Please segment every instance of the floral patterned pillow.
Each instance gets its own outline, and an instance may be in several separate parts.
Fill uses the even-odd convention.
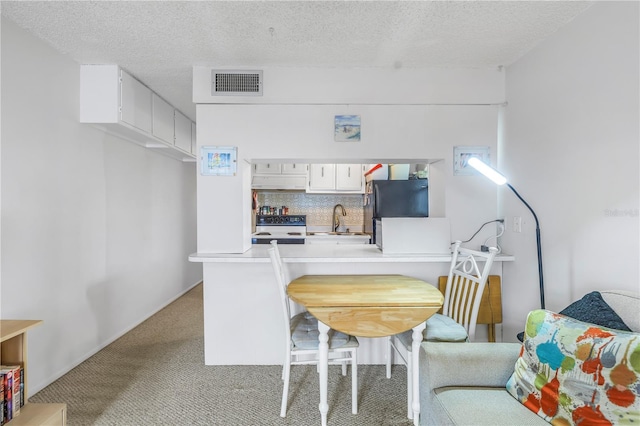
[[[578,425],[640,424],[640,334],[615,330],[576,320],[563,315],[544,310],[535,310],[528,314],[523,345],[513,373],[507,384],[507,391],[529,409],[555,426]]]

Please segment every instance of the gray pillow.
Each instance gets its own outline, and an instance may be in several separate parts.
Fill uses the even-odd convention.
[[[601,326],[617,330],[628,331],[632,331],[617,314],[604,300],[599,292],[595,291],[585,295],[584,297],[568,306],[559,313],[580,321],[591,323]],[[524,335],[524,331],[517,335],[518,340],[523,341]]]

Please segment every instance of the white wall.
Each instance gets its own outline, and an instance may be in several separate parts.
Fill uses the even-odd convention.
[[[639,130],[639,4],[635,2],[598,2],[507,70],[507,98],[505,138],[500,166],[513,185],[538,214],[541,228],[546,302],[547,309],[560,310],[589,291],[601,289],[623,289],[639,291]],[[517,261],[504,265],[504,340],[515,341],[515,334],[522,329],[528,311],[539,307],[539,301],[535,228],[532,216],[507,188],[501,195],[507,220],[519,215],[524,219],[523,233],[507,232],[502,240],[505,251],[515,254]]]
[[[480,176],[453,176],[453,146],[490,146],[494,160],[497,144],[497,119],[499,106],[490,103],[504,101],[504,82],[501,70],[455,71],[447,73],[424,70],[409,70],[397,73],[390,79],[388,71],[372,70],[322,70],[294,69],[265,71],[264,88],[266,92],[272,81],[290,83],[278,85],[277,97],[272,93],[268,100],[244,98],[247,104],[219,104],[225,102],[235,102],[236,97],[211,97],[206,82],[211,73],[194,67],[194,99],[203,102],[220,102],[215,104],[197,104],[198,146],[238,146],[238,176],[232,177],[198,176],[198,252],[239,253],[250,249],[250,161],[257,159],[285,159],[303,162],[334,162],[353,163],[400,162],[404,159],[413,159],[415,163],[428,159],[443,159],[430,166],[430,188],[436,183],[445,187],[444,213],[451,219],[453,238],[465,240],[471,236],[482,223],[497,218],[497,189],[484,186]],[[341,114],[361,115],[362,137],[360,143],[335,142],[333,134],[334,116]],[[398,93],[411,93],[405,104],[396,102]],[[306,76],[314,84],[302,83],[292,77],[297,74]],[[385,80],[394,90],[379,91],[380,83]],[[443,88],[451,88],[449,98]],[[335,100],[331,103],[321,103],[331,98]],[[476,249],[483,242],[478,239]]]
[[[430,171],[441,177],[446,189],[446,215],[451,218],[453,238],[465,239],[484,221],[504,216],[510,226],[514,215],[523,218],[523,233],[507,232],[501,240],[504,252],[516,255],[516,261],[505,265],[504,288],[504,340],[514,341],[529,311],[539,306],[535,231],[532,216],[508,189],[499,189],[481,177],[452,176],[452,148],[457,145],[491,145],[492,160],[510,178],[513,185],[535,209],[541,221],[547,308],[559,310],[591,290],[605,288],[638,289],[639,228],[638,223],[639,162],[638,136],[638,4],[634,2],[599,2],[507,69],[504,86],[488,72],[435,73],[425,69],[422,81],[412,77],[409,70],[402,76],[371,70],[279,70],[284,77],[265,71],[265,100],[242,98],[225,101],[209,95],[209,71],[194,67],[194,99],[198,104],[198,145],[238,145],[241,173],[235,178],[198,177],[198,251],[240,252],[249,248],[246,230],[251,222],[244,216],[250,199],[245,169],[251,159],[277,159],[354,161],[393,158],[445,158]],[[333,143],[331,129],[333,114],[362,114],[362,142],[348,145]],[[451,103],[497,103],[506,99],[508,107],[437,106],[429,103],[447,103],[447,93],[451,93]],[[415,84],[415,91],[379,89],[381,83]],[[314,84],[307,90],[295,73],[308,77]],[[269,84],[275,84],[278,90],[269,92]],[[205,104],[227,102],[237,105]]]
[[[89,125],[79,123],[79,65],[2,17],[2,177],[1,318],[42,319],[44,324],[29,332],[29,387],[33,394],[199,282],[203,276],[200,265],[188,263],[187,257],[196,247],[195,212],[195,164],[177,161],[108,135]]]
[[[193,66],[193,101],[197,104],[222,103],[229,104],[340,104],[346,107],[350,105],[406,105],[497,104],[504,102],[504,73],[502,69],[395,68],[391,69],[371,67],[358,68],[316,67],[259,67],[263,72],[263,96],[229,96],[211,95],[212,69],[220,70],[216,67],[202,66]],[[242,70],[242,67],[234,67],[233,70]]]

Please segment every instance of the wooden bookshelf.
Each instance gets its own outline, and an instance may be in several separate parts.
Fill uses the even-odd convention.
[[[66,425],[67,408],[65,403],[55,404],[44,404],[28,403],[28,378],[27,346],[26,331],[41,324],[42,320],[0,320],[0,363],[4,365],[19,365],[23,368],[24,394],[25,405],[20,410],[20,414],[8,423],[6,423],[12,426],[31,425],[46,426],[62,426]]]

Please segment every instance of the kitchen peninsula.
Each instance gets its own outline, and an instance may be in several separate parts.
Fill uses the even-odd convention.
[[[188,257],[190,261],[203,263],[204,283],[204,332],[206,365],[276,365],[282,363],[284,338],[282,331],[283,323],[277,285],[267,252],[268,245],[256,245],[242,254],[218,253],[195,253]],[[340,274],[400,274],[415,277],[436,285],[439,276],[447,275],[451,259],[450,253],[417,255],[385,255],[374,245],[313,245],[281,245],[279,249],[291,280],[303,275]],[[359,364],[383,364],[386,346],[384,338],[360,338]],[[502,275],[502,262],[515,260],[513,256],[501,254],[496,257],[491,275]],[[478,338],[482,340],[483,330],[479,330]]]
[[[498,189],[480,176],[454,174],[454,145],[484,146],[497,153],[501,114],[504,109],[504,70],[464,70],[454,73],[405,67],[399,69],[263,68],[265,89],[261,96],[219,96],[211,92],[212,67],[204,65],[193,67],[193,102],[197,104],[197,147],[200,152],[222,145],[237,148],[234,174],[212,175],[203,170],[203,161],[197,163],[197,251],[189,260],[203,264],[205,360],[206,365],[282,364],[284,342],[282,316],[274,274],[264,247],[252,246],[255,199],[252,195],[253,164],[429,164],[429,218],[449,218],[452,238],[468,239],[483,222],[500,217],[498,210]],[[385,255],[373,245],[308,244],[281,246],[281,253],[291,279],[304,275],[333,274],[399,274],[414,277],[436,285],[438,277],[449,273],[449,255]],[[335,140],[335,118],[341,115],[358,115],[362,126],[362,141],[349,143]],[[385,339],[361,338],[359,350],[359,363],[384,363]],[[501,255],[494,263],[492,274],[502,276],[502,264],[513,258]],[[331,226],[331,220],[309,217],[308,226]],[[287,206],[289,201],[258,200],[266,205]],[[327,205],[342,204],[347,210],[347,217],[356,210],[333,198]],[[314,215],[314,205],[290,213]],[[491,235],[478,235],[476,248]],[[480,327],[477,339],[483,339],[484,327]],[[346,227],[360,231],[358,227],[346,222]],[[380,81],[385,81],[385,90],[380,90]],[[325,176],[332,176],[330,169],[325,169]],[[506,286],[519,284],[504,282]]]

